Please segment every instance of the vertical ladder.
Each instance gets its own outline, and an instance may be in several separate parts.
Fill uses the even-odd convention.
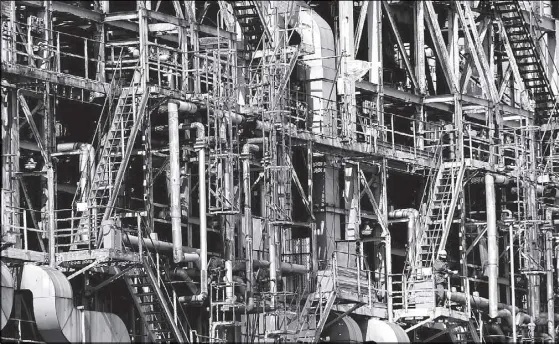
[[[334,290],[323,292],[319,291],[312,293],[308,296],[303,309],[299,318],[300,324],[295,337],[295,342],[312,343],[317,343],[336,299],[336,291]]]
[[[416,252],[416,274],[424,268],[430,268],[439,251],[445,247],[448,236],[452,223],[456,206],[462,187],[462,183],[466,165],[462,162],[443,162],[437,174],[433,188],[431,192],[426,214],[425,225],[425,230],[419,241],[420,246]]]

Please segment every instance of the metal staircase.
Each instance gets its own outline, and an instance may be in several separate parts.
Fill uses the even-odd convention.
[[[324,292],[319,290],[319,291],[309,294],[300,315],[299,320],[300,324],[297,330],[295,337],[295,342],[312,343],[317,343],[336,299],[336,291],[334,290]]]
[[[522,14],[518,0],[507,1],[493,1],[494,8],[497,15],[501,20],[507,36],[521,76],[526,88],[535,102],[535,108],[537,116],[536,121],[540,124],[546,123],[550,117],[557,115],[557,102],[555,98],[545,69],[541,61],[542,57],[537,45],[538,44],[531,35],[529,26],[526,22]]]
[[[189,325],[184,312],[172,284],[169,271],[164,268],[165,264],[158,264],[149,251],[143,251],[141,247],[146,247],[144,242],[143,235],[139,235],[141,243],[139,250],[141,264],[133,272],[126,274],[123,278],[132,297],[133,301],[146,329],[149,340],[153,342],[189,342],[189,336],[183,324]]]
[[[465,344],[470,343],[479,343],[481,342],[475,327],[471,320],[466,322],[456,321],[449,320],[446,325],[448,328],[448,332],[452,342],[455,343]]]
[[[230,1],[235,16],[240,26],[245,39],[247,53],[251,53],[258,50],[262,49],[265,43],[269,41],[271,37],[269,30],[265,23],[261,7],[263,5],[258,1]]]
[[[132,81],[129,87],[123,89],[118,99],[107,131],[101,141],[101,147],[98,154],[99,159],[95,171],[88,199],[90,209],[93,209],[93,228],[97,227],[101,220],[107,219],[111,216],[130,157],[139,130],[144,117],[146,105],[149,98],[149,92],[142,92],[140,85]],[[99,248],[101,235],[96,242]]]
[[[415,266],[412,272],[416,275],[421,275],[422,268],[431,268],[434,261],[437,258],[439,250],[444,249],[452,223],[459,195],[462,189],[462,183],[466,165],[462,162],[443,162],[438,171],[430,195],[423,226],[424,230],[418,242],[418,246],[415,255]]]

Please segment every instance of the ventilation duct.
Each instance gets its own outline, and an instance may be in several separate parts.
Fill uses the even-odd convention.
[[[30,265],[24,265],[20,289],[30,290],[33,295],[33,309],[37,327],[44,341],[53,342],[131,342],[125,323],[115,314],[85,310],[80,312],[73,304],[73,294],[71,286],[66,276],[61,272],[51,267]]]
[[[0,261],[1,273],[1,311],[2,311],[0,323],[0,330],[4,328],[8,321],[10,317],[12,310],[14,294],[14,282],[10,270],[5,263]]]

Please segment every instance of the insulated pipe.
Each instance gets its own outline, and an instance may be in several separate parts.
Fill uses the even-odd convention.
[[[182,234],[181,221],[182,219],[180,197],[180,164],[179,160],[180,154],[179,133],[178,104],[172,101],[168,102],[169,148],[169,153],[170,161],[169,165],[170,171],[170,190],[168,190],[170,197],[170,212],[172,231],[173,255],[173,259],[175,263],[183,262],[182,245]]]
[[[415,237],[416,225],[418,221],[419,217],[419,211],[411,208],[401,209],[390,211],[387,218],[391,219],[397,219],[408,218],[408,229],[407,233],[408,243],[411,246],[414,241]]]
[[[205,129],[203,124],[198,122],[191,123],[191,128],[196,128],[196,147],[198,150],[198,166],[199,184],[198,188],[199,194],[199,202],[200,240],[200,294],[195,301],[203,302],[208,295],[207,278],[207,267],[208,263],[207,254],[207,228],[206,199],[206,180],[205,147]]]
[[[148,238],[144,238],[142,244],[145,247],[149,249],[156,250],[162,253],[173,251],[174,247],[172,243],[152,239]],[[183,257],[183,262],[199,262],[199,254],[200,250],[182,245],[181,249]],[[129,235],[125,235],[122,239],[125,243],[134,246],[138,247],[139,240],[137,236]]]
[[[258,145],[247,143],[242,147],[243,169],[243,183],[244,205],[244,216],[245,226],[247,262],[246,267],[247,289],[247,310],[252,310],[254,306],[253,290],[254,286],[253,249],[253,232],[251,207],[250,174],[250,152],[259,150]]]
[[[486,207],[487,221],[487,234],[488,256],[487,270],[488,276],[489,300],[489,317],[493,318],[497,317],[498,289],[497,281],[498,275],[498,249],[496,216],[495,180],[494,176],[488,173],[485,177]]]

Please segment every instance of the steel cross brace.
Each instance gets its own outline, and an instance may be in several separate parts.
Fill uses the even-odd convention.
[[[125,274],[132,269],[136,267],[135,265],[130,265],[113,276],[88,290],[85,295],[90,295],[97,291],[98,290],[113,282]]]
[[[70,280],[82,273],[94,267],[102,262],[106,261],[106,259],[97,259],[91,263],[83,268],[79,270],[67,277],[68,280]]]

